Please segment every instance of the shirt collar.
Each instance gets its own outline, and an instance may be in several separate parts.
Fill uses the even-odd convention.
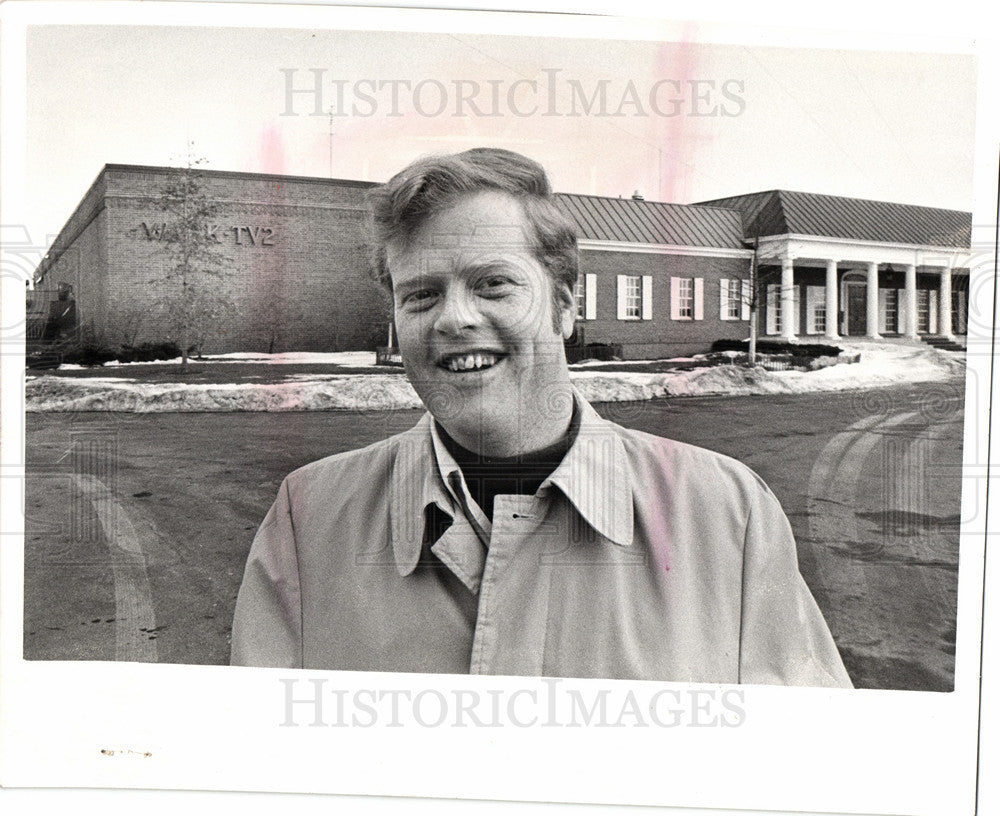
[[[559,465],[543,483],[541,489],[551,486],[558,488],[586,522],[603,536],[618,545],[630,546],[633,538],[633,504],[632,481],[623,444],[613,425],[605,420],[574,390],[574,396],[580,415],[580,428],[577,438]],[[389,509],[393,552],[398,572],[404,576],[413,572],[420,557],[424,539],[425,508],[434,503],[444,512],[454,517],[464,496],[456,496],[449,480],[460,468],[436,434],[432,417],[427,412],[412,429],[402,434],[390,478]],[[458,478],[453,485],[464,492],[464,480]]]
[[[433,420],[427,412],[414,427],[400,436],[395,458],[389,480],[389,508],[391,541],[397,569],[402,576],[412,573],[420,557],[425,533],[425,508],[433,503],[450,516],[454,516],[453,502],[442,480],[436,461],[431,439]]]
[[[488,547],[493,525],[490,519],[474,500],[469,490],[460,466],[441,437],[437,423],[431,419],[430,426],[431,440],[435,463],[444,485],[453,501],[453,508],[459,508],[470,524],[485,547]]]

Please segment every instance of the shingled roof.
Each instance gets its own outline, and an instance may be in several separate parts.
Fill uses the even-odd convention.
[[[631,198],[613,198],[587,195],[558,193],[555,197],[558,208],[577,225],[579,238],[604,241],[734,249],[744,249],[743,230],[740,213],[731,208],[674,204]]]
[[[738,210],[742,215],[746,237],[791,234],[797,234],[877,242],[967,248],[971,241],[971,213],[904,204],[781,190],[768,191],[700,202],[696,206],[726,207]]]

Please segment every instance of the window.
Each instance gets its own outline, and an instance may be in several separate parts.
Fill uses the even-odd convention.
[[[826,312],[825,303],[822,305],[817,307],[813,314],[814,324],[814,333],[826,333]]]
[[[821,334],[826,332],[826,291],[825,286],[806,286],[806,303],[807,334]]]
[[[687,278],[679,278],[678,281],[677,293],[678,305],[677,309],[679,318],[686,319],[693,319],[694,311],[694,286],[693,279]]]
[[[898,333],[900,328],[899,323],[899,309],[898,294],[896,289],[879,290],[883,298],[882,309],[883,325],[879,330],[889,333]]]
[[[781,286],[777,284],[768,284],[767,289],[766,312],[766,334],[779,334],[783,333],[781,309]],[[793,334],[799,334],[801,330],[800,291],[799,285],[794,285],[792,289],[793,303],[792,301]]]
[[[930,314],[929,291],[925,289],[917,289],[917,331],[926,333],[930,332]]]
[[[720,283],[720,311],[719,316],[721,321],[742,320],[749,320],[750,314],[750,302],[751,296],[750,281],[745,279],[731,279],[721,278]]]
[[[626,276],[625,305],[625,316],[629,318],[637,319],[641,318],[642,310],[642,295],[641,278],[638,276]]]
[[[691,278],[671,277],[671,320],[703,320],[703,278]]]
[[[968,290],[964,288],[952,288],[952,332],[955,334],[967,334],[968,309],[967,298],[968,294]],[[953,287],[955,280],[953,279]]]
[[[728,286],[727,299],[727,319],[734,320],[740,319],[742,311],[741,307],[742,303],[742,281],[738,279],[729,279],[727,282]]]
[[[585,319],[585,283],[583,279],[578,277],[573,289],[574,300],[576,305],[576,319]]]
[[[596,319],[597,276],[593,274],[588,274],[578,277],[573,290],[574,298],[576,305],[576,320],[591,320]]]
[[[618,301],[617,306],[617,316],[619,320],[652,320],[652,276],[620,275],[617,278]]]

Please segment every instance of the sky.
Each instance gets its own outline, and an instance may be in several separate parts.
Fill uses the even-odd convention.
[[[649,199],[688,203],[747,192],[784,188],[971,211],[976,64],[972,57],[956,54],[706,44],[695,26],[671,42],[471,33],[157,26],[31,26],[27,40],[27,224],[34,240],[51,241],[105,164],[179,165],[190,155],[205,160],[205,168],[384,181],[416,156],[489,144],[519,151],[541,161],[558,191],[614,196],[641,194]]]

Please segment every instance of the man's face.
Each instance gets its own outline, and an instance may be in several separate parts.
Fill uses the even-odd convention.
[[[388,266],[392,279],[397,337],[408,377],[426,406],[457,442],[475,451],[503,456],[535,450],[555,441],[565,431],[571,409],[567,399],[569,382],[562,340],[573,331],[572,298],[553,315],[553,281],[533,255],[527,237],[527,224],[521,205],[510,195],[489,191],[462,196],[454,205],[428,218],[407,248],[387,247]]]

